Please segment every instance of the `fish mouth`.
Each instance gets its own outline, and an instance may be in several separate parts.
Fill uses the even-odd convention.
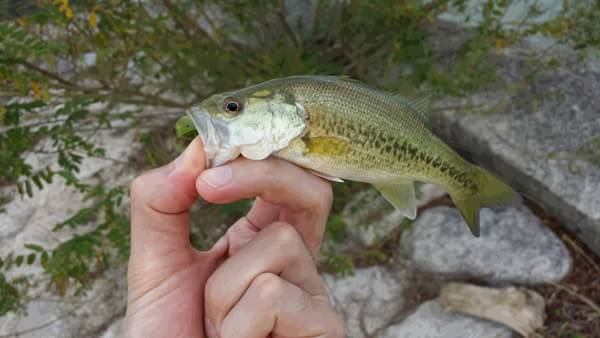
[[[235,158],[239,155],[240,152],[230,146],[230,136],[229,129],[226,123],[214,118],[204,109],[200,107],[193,107],[185,112],[191,119],[204,145],[206,164],[207,169],[219,166]]]

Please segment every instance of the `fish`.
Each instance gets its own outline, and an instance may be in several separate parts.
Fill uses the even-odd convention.
[[[415,182],[430,182],[445,189],[460,212],[472,234],[480,237],[479,213],[481,208],[512,203],[520,199],[516,191],[486,170],[466,160],[434,134],[427,125],[430,103],[427,95],[391,93],[345,76],[297,75],[271,80],[236,90],[214,94],[187,110],[185,119],[189,123],[190,119],[204,143],[208,167],[220,166],[240,156],[253,160],[262,160],[272,156],[286,160],[328,180],[340,182],[348,180],[370,183],[397,209],[407,218],[415,219],[417,212],[417,201],[415,193]]]

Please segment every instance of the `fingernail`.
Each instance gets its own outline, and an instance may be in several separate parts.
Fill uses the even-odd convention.
[[[170,168],[170,172],[169,170],[168,175],[169,177],[178,175],[179,172],[183,170],[181,169],[183,161],[185,154],[186,153],[182,153],[172,162],[172,166]]]
[[[218,338],[218,334],[214,326],[210,320],[211,319],[205,318],[205,333],[208,338]]]
[[[219,188],[224,186],[230,182],[232,178],[232,171],[230,165],[223,166],[207,170],[202,173],[201,178],[205,183],[214,188]]]
[[[183,160],[184,155],[185,151],[183,153],[179,154],[175,160],[173,161],[174,163],[174,170],[179,167],[180,167]]]
[[[173,162],[173,166],[169,175],[173,175],[187,170],[189,169],[193,170],[197,165],[193,159],[192,152],[192,147],[188,146]]]

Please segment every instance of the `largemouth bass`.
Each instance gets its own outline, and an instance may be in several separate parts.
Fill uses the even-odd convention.
[[[324,76],[293,76],[269,81],[238,90],[213,95],[187,111],[204,143],[209,166],[219,166],[241,155],[249,159],[258,160],[276,156],[308,169],[320,176],[333,181],[354,180],[373,184],[391,204],[412,220],[416,217],[415,181],[430,182],[443,187],[450,195],[474,235],[479,237],[479,209],[484,206],[509,203],[518,198],[516,192],[487,171],[468,162],[432,133],[426,125],[428,100],[417,97],[395,95],[344,77]]]

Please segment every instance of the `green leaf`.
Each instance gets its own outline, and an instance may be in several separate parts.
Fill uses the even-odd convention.
[[[10,253],[5,257],[4,264],[4,268],[6,271],[10,269],[12,266],[14,262],[13,255],[14,254]]]
[[[35,244],[27,243],[29,244],[25,244],[24,247],[30,250],[37,252],[45,252],[45,250],[42,246]]]
[[[54,231],[59,230],[66,226],[73,228],[90,223],[97,215],[98,211],[98,207],[90,207],[88,208],[84,208],[80,209],[77,213],[63,222],[56,225],[53,229]]]
[[[347,227],[345,222],[342,217],[338,214],[331,214],[326,225],[326,233],[333,241],[338,243],[342,241],[346,231]]]
[[[31,177],[33,181],[37,188],[41,190],[43,187],[43,186],[40,179],[40,175],[36,174]]]
[[[7,280],[4,274],[0,274],[0,316],[4,316],[6,314],[10,312],[14,312],[21,308],[22,308],[22,298],[18,289]]]
[[[31,184],[32,183],[28,180],[24,182],[25,184],[27,194],[30,198],[33,197],[33,192]]]
[[[27,256],[27,264],[30,265],[34,263],[36,257],[35,253],[32,253]]]
[[[320,254],[324,259],[325,264],[327,268],[331,270],[335,273],[342,276],[349,276],[354,275],[354,264],[350,256],[337,253],[333,252],[324,251]]]
[[[48,252],[44,251],[41,256],[40,263],[42,267],[46,268],[49,258]]]
[[[187,139],[193,139],[198,133],[192,120],[188,115],[183,116],[176,122],[175,127],[177,137]]]
[[[49,166],[48,168],[47,166],[46,170],[41,173],[41,175],[45,182],[49,184],[52,183],[52,180],[54,173]]]

